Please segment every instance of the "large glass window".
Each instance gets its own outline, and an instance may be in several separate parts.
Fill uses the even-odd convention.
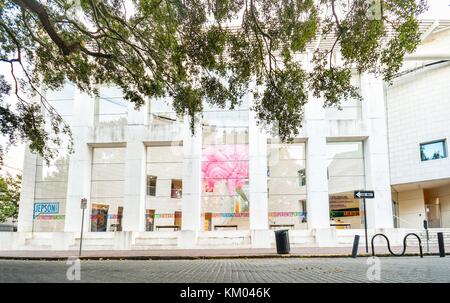
[[[127,101],[123,97],[123,93],[121,89],[116,87],[110,87],[106,86],[99,89],[99,96],[96,101],[96,105],[95,116],[96,125],[105,126],[123,125],[127,123]]]
[[[328,181],[331,225],[337,228],[361,228],[363,223],[361,213],[362,208],[358,199],[354,199],[354,195],[353,191],[365,188],[364,158],[363,149],[363,144],[360,140],[356,142],[327,142],[327,149],[328,175]]]
[[[34,215],[33,230],[42,232],[47,231],[51,232],[58,231],[63,231],[64,227],[65,210],[67,190],[67,184],[69,160],[69,155],[67,149],[56,149],[55,151],[57,155],[55,159],[51,160],[48,164],[39,156],[37,157],[36,170],[34,209]],[[57,205],[56,210],[58,211],[51,211],[44,205],[49,205],[47,204]],[[42,213],[39,209],[45,210]]]
[[[71,83],[67,82],[62,89],[57,91],[49,90],[45,92],[45,96],[48,103],[59,115],[63,119],[63,123],[70,126],[72,122],[74,103],[75,87]],[[59,133],[58,138],[60,140],[60,144],[55,144],[50,139],[47,143],[51,148],[55,149],[59,149],[58,156],[59,158],[61,154],[67,154],[67,149],[70,137]],[[45,119],[45,128],[47,132],[52,133],[52,118],[46,108],[44,108],[43,111]]]
[[[349,99],[347,100],[342,100],[338,107],[334,106],[325,108],[325,113],[327,120],[333,121],[334,120],[362,120],[362,101],[355,99]],[[361,86],[360,74],[353,74],[351,78],[351,84],[359,89]]]
[[[67,191],[67,185],[69,161],[69,153],[67,146],[69,140],[68,136],[58,136],[62,143],[58,145],[50,141],[47,144],[52,150],[55,156],[48,163],[39,156],[37,156],[36,165],[36,174],[35,185],[33,231],[49,232],[64,231],[65,210]],[[75,88],[72,84],[66,83],[61,90],[55,91],[51,90],[45,91],[45,96],[50,106],[55,109],[68,126],[72,122]],[[45,125],[45,129],[50,132],[52,128],[48,112],[44,109]]]
[[[115,147],[111,148],[93,148],[92,170],[91,183],[91,231],[95,232],[116,231],[122,231],[122,225],[123,206],[124,188],[125,154],[125,147]]]
[[[215,108],[208,108],[203,114],[203,141],[201,169],[202,173],[202,217],[203,229],[207,231],[214,230],[233,230],[249,228],[249,195],[248,186],[249,166],[248,143],[248,109],[246,105],[242,105],[234,111],[223,110]]]
[[[149,103],[149,124],[156,126],[160,126],[175,125],[179,124],[182,120],[176,113],[170,103],[172,101],[165,99],[152,99]]]
[[[48,90],[45,92],[45,96],[48,101],[67,100],[72,100],[74,99],[75,91],[75,87],[72,83],[66,82],[63,87],[59,90]]]
[[[269,142],[267,146],[268,162],[268,197],[269,219],[269,227],[273,229],[283,228],[302,229],[307,229],[306,196],[306,188],[307,184],[305,167],[306,163],[305,152],[305,143],[282,144]]]
[[[156,146],[147,146],[146,168],[148,179],[147,187],[146,208],[146,231],[180,230],[182,218],[182,176],[183,154],[183,147],[181,142],[167,142],[166,144],[160,143]]]
[[[438,141],[437,141],[425,143],[420,144],[420,147],[421,161],[425,161],[438,159],[445,158],[447,157],[446,140],[440,140]]]

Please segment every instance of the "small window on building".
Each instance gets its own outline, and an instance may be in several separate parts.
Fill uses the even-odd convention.
[[[306,184],[306,170],[304,169],[300,169],[299,171],[298,169],[299,185],[301,186],[305,186]]]
[[[148,177],[147,175],[147,195],[152,196],[156,196],[156,186],[157,178],[158,177],[149,175]]]
[[[303,199],[304,200],[299,200],[301,212],[300,210],[300,217],[301,223],[306,223],[307,221],[307,204],[306,206],[307,201]]]
[[[421,161],[425,161],[438,159],[445,158],[447,157],[446,140],[438,140],[440,141],[436,141],[425,143],[420,144],[420,149]]]
[[[182,195],[182,180],[172,179],[171,186],[171,198],[177,199],[181,199]]]

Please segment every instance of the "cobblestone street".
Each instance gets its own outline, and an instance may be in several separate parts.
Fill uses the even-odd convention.
[[[252,282],[310,282],[314,283],[329,282],[450,282],[450,258],[441,258],[433,256],[426,256],[425,258],[411,257],[394,258],[388,257],[378,258],[380,270],[380,281],[372,281],[367,278],[367,273],[373,273],[376,266],[372,263],[368,264],[368,258],[362,257],[356,259],[346,258],[307,258],[243,259],[197,260],[125,260],[81,261],[81,282],[186,282],[190,283],[205,282],[223,282],[227,283]],[[67,279],[66,273],[70,266],[64,261],[37,261],[15,260],[0,260],[0,283],[11,282],[72,282]]]

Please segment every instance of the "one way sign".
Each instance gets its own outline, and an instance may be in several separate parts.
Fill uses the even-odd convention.
[[[365,191],[359,190],[361,191],[354,191],[354,198],[357,199],[363,199],[361,198],[369,199],[373,199],[375,195],[374,196],[374,191]]]

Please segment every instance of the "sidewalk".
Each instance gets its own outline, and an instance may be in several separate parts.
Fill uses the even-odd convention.
[[[111,250],[83,251],[80,259],[93,260],[107,259],[122,260],[172,260],[213,259],[250,258],[275,258],[280,257],[284,258],[293,257],[311,258],[316,257],[351,257],[352,247],[303,247],[301,248],[292,248],[290,254],[286,255],[278,255],[275,248],[267,249],[200,249],[146,250]],[[61,260],[69,257],[78,256],[78,250],[74,251],[0,251],[0,259],[35,260]],[[377,256],[390,256],[389,252],[386,247],[376,247],[375,251]],[[406,255],[419,255],[419,247],[408,247],[406,251]],[[358,256],[367,256],[372,254],[369,246],[369,254],[366,254],[365,245],[359,246]],[[434,255],[438,254],[438,247],[432,246],[429,253],[423,248],[424,255],[432,254]],[[400,253],[403,247],[393,247],[392,250],[396,253]],[[445,252],[450,253],[450,246],[447,246]]]

